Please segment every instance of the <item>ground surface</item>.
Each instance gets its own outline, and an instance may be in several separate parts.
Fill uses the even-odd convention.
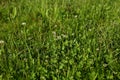
[[[120,7],[119,9],[120,4],[120,0],[0,0],[0,80],[58,80],[116,80],[120,79]]]

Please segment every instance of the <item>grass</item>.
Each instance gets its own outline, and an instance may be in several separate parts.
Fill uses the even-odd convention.
[[[120,7],[119,9],[120,1],[118,0],[18,0],[20,1],[14,0],[0,0],[0,80],[119,80],[120,78],[120,31]]]

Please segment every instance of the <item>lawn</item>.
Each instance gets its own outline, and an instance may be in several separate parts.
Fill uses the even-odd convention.
[[[120,7],[119,9],[120,4],[120,0],[0,0],[0,80],[119,80],[120,78]]]

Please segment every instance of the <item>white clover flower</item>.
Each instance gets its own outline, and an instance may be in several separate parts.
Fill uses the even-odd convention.
[[[89,31],[92,31],[90,28]]]
[[[21,25],[25,26],[26,24],[26,22],[22,22]]]
[[[74,34],[75,33],[72,33],[72,37]]]
[[[4,44],[5,42],[2,40],[0,40],[0,44]]]
[[[96,51],[99,51],[99,48],[97,48]]]
[[[55,29],[57,26],[58,25],[54,25]]]
[[[76,15],[73,17],[77,18],[79,16]]]

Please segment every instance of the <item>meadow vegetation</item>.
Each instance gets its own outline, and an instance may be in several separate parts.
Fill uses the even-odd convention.
[[[119,9],[120,4],[120,0],[0,0],[0,80],[119,80],[120,78],[120,7]]]

